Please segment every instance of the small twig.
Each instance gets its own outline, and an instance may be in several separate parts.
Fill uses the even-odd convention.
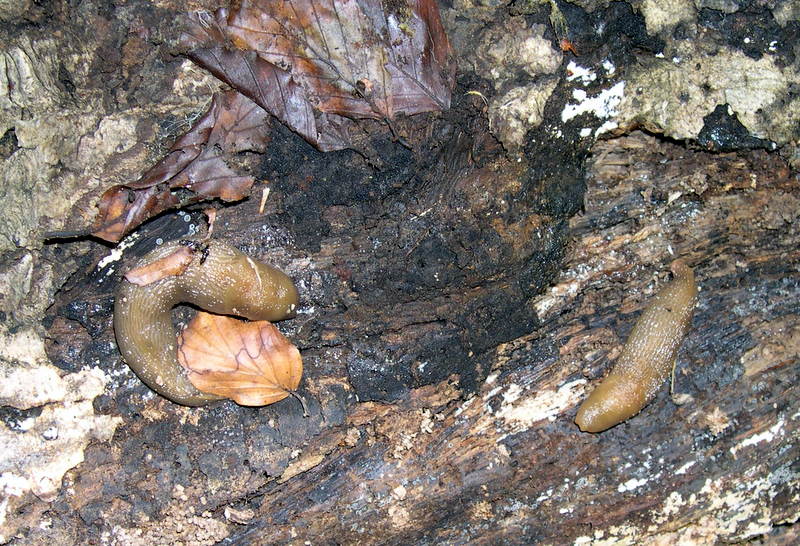
[[[43,233],[43,239],[45,242],[53,240],[72,239],[92,236],[92,234],[90,231],[86,229],[80,230],[51,231]]]
[[[486,106],[490,105],[489,104],[488,100],[485,96],[484,94],[479,91],[475,90],[471,90],[464,93],[467,95],[472,95],[480,97],[483,101]]]
[[[270,188],[265,186],[262,190],[262,194],[259,209],[259,214],[264,214],[265,205],[270,192]]]
[[[676,358],[673,364],[671,372],[670,391],[670,397],[674,396],[675,373],[676,370],[677,360]]]
[[[206,235],[202,240],[206,242],[210,240],[212,236],[215,222],[217,214],[217,210],[214,208],[207,208],[203,210],[208,220],[208,231]]]
[[[388,127],[392,135],[393,141],[398,143],[405,148],[409,150],[413,150],[412,146],[402,137],[396,129],[394,123],[388,118],[384,118],[383,120]]]

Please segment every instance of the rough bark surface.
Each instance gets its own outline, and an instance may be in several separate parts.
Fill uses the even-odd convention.
[[[6,80],[0,146],[9,188],[0,225],[0,281],[9,288],[0,299],[0,434],[15,450],[0,461],[1,541],[24,544],[188,544],[695,543],[758,540],[776,544],[795,544],[800,513],[800,396],[800,180],[791,94],[739,119],[730,107],[718,107],[717,72],[692,72],[653,54],[666,47],[699,56],[721,47],[714,69],[724,74],[729,59],[749,58],[748,70],[781,78],[754,78],[752,96],[771,98],[757,85],[767,79],[776,93],[797,79],[796,47],[800,15],[780,2],[743,8],[718,21],[714,10],[656,10],[650,2],[559,3],[582,63],[615,62],[582,83],[576,67],[568,68],[549,3],[459,3],[442,11],[461,66],[451,110],[398,120],[393,129],[408,146],[400,145],[380,122],[365,125],[370,155],[344,150],[324,155],[275,122],[264,154],[239,154],[230,163],[260,180],[248,201],[219,211],[214,235],[295,277],[303,301],[297,317],[278,326],[302,351],[305,372],[301,388],[310,416],[291,398],[265,408],[244,408],[228,402],[190,410],[151,393],[120,360],[111,328],[113,293],[122,271],[156,244],[202,230],[200,209],[166,213],[146,224],[114,250],[89,242],[43,246],[38,231],[90,224],[94,201],[105,187],[138,178],[202,108],[212,81],[169,53],[171,21],[184,2],[84,2],[75,8],[60,2],[0,4],[7,46],[3,53]],[[701,290],[693,324],[680,352],[673,394],[667,385],[642,413],[602,434],[582,434],[572,421],[578,405],[612,365],[646,301],[668,278],[668,264],[677,256],[692,264]],[[617,88],[624,75],[630,79],[621,112],[574,114],[579,93],[591,97]],[[661,74],[667,102],[631,90]],[[621,136],[594,142],[616,119]],[[702,149],[655,134],[702,141]],[[174,320],[184,323],[194,310],[179,307]],[[40,68],[40,77],[25,77],[27,62]],[[263,213],[258,212],[263,188],[271,189]],[[759,39],[739,52],[748,31]]]
[[[722,156],[693,151],[640,134],[596,145],[586,196],[586,211],[570,220],[571,242],[560,274],[544,293],[507,304],[503,313],[534,317],[538,325],[485,352],[486,379],[469,385],[445,359],[421,361],[450,376],[398,394],[384,369],[373,366],[363,386],[348,379],[364,372],[350,370],[361,351],[383,355],[387,368],[398,354],[412,354],[425,346],[425,336],[412,321],[431,327],[423,298],[387,309],[352,297],[347,306],[321,305],[287,327],[303,350],[312,416],[305,420],[293,399],[258,411],[226,404],[207,410],[181,410],[162,400],[151,400],[141,385],[131,383],[125,422],[115,441],[91,448],[62,507],[66,519],[81,515],[85,538],[112,524],[157,540],[165,525],[188,525],[180,508],[218,522],[232,508],[246,513],[241,523],[228,514],[227,539],[241,544],[312,540],[325,543],[558,542],[582,540],[737,541],[781,531],[798,516],[798,369],[800,289],[797,179],[777,157],[762,152]],[[639,416],[601,435],[581,434],[572,422],[577,404],[613,362],[645,301],[667,278],[667,267],[673,256],[683,256],[694,265],[701,291],[692,327],[681,352],[673,400],[667,387]],[[323,243],[308,267],[326,270],[325,253],[337,249],[336,262],[358,272],[368,267],[360,246]],[[355,402],[354,392],[361,398],[395,396],[394,401]],[[105,411],[119,411],[126,396],[117,396]],[[131,525],[149,511],[156,522]],[[486,193],[498,188],[495,179],[487,179]],[[319,270],[300,282],[313,283]],[[392,265],[369,258],[389,271]],[[469,327],[461,335],[481,334]]]
[[[777,159],[766,154],[717,156],[691,151],[639,134],[598,145],[586,197],[586,212],[572,221],[573,244],[556,285],[524,304],[538,311],[542,326],[498,348],[492,358],[492,373],[475,394],[466,395],[453,380],[418,389],[399,404],[361,403],[338,431],[325,431],[314,440],[319,449],[306,449],[298,465],[318,463],[299,478],[262,488],[254,521],[233,535],[239,543],[264,543],[313,537],[324,542],[386,542],[569,543],[593,540],[680,543],[745,540],[764,534],[784,535],[779,526],[794,522],[798,514],[798,404],[796,388],[800,304],[797,244],[798,182]],[[599,435],[581,434],[571,421],[577,403],[614,358],[648,296],[665,278],[666,267],[674,254],[692,261],[702,290],[692,327],[681,354],[672,401],[666,385],[658,399],[632,420]]]

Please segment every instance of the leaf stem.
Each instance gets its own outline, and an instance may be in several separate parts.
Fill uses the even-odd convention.
[[[303,417],[306,418],[310,416],[306,403],[303,397],[297,392],[293,390],[288,390],[289,394],[299,401],[302,407],[303,411]]]

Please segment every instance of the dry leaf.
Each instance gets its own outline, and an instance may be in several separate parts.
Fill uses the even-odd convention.
[[[174,276],[181,275],[192,261],[194,254],[194,250],[188,246],[181,246],[170,254],[151,263],[129,270],[124,276],[128,281],[139,286],[145,286],[169,276]]]
[[[196,14],[182,40],[190,58],[236,89],[243,93],[321,150],[329,151],[348,147],[358,128],[352,120],[360,118],[393,119],[397,113],[412,114],[449,108],[455,65],[435,0],[385,2],[378,0],[278,0],[269,1],[240,0],[232,10],[220,9],[213,16],[205,12]]]
[[[98,203],[99,213],[90,231],[94,236],[115,243],[146,220],[166,210],[214,198],[232,202],[246,197],[253,183],[253,177],[237,175],[224,161],[225,155],[246,150],[264,151],[269,124],[269,112],[324,152],[354,146],[367,134],[354,120],[361,118],[392,119],[399,113],[410,114],[448,109],[454,80],[455,64],[435,0],[400,0],[391,3],[378,0],[240,0],[232,10],[219,9],[214,16],[204,12],[194,15],[182,40],[189,57],[237,90],[216,95],[207,113],[173,145],[168,154],[137,181],[108,188]]]
[[[259,406],[271,404],[289,396],[299,385],[302,374],[302,362],[299,350],[285,338],[274,325],[266,321],[247,322],[230,317],[212,314],[200,311],[178,338],[178,361],[187,370],[189,380],[200,391],[230,398],[240,405]]]
[[[240,176],[228,166],[224,159],[225,155],[247,150],[263,151],[269,126],[268,121],[269,115],[261,108],[239,93],[232,91],[215,96],[208,110],[189,131],[175,142],[168,154],[137,181],[127,184],[114,186],[105,192],[98,203],[99,212],[91,234],[114,243],[146,220],[168,209],[215,198],[227,201],[235,201],[246,197],[254,181],[251,176]],[[184,193],[179,200],[176,189],[181,189]]]

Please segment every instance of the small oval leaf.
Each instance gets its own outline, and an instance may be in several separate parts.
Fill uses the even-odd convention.
[[[193,260],[194,253],[192,249],[187,246],[180,246],[175,251],[164,257],[143,266],[135,268],[127,272],[124,276],[126,280],[139,286],[145,286],[163,279],[169,276],[177,276],[182,274]]]
[[[299,351],[268,321],[246,321],[200,311],[187,327],[179,334],[178,347],[178,360],[187,371],[188,378],[195,387],[201,391],[229,398],[243,406],[261,406],[271,404],[289,396],[299,385],[302,375],[302,361]]]

